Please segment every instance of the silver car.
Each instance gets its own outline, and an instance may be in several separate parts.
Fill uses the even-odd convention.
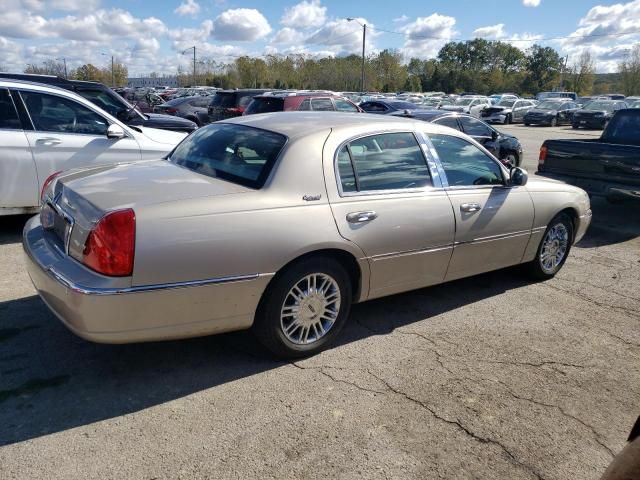
[[[28,222],[23,233],[29,273],[42,299],[70,330],[89,340],[110,343],[138,342],[196,336],[252,328],[263,343],[277,355],[293,357],[313,354],[333,343],[343,326],[352,304],[523,263],[538,278],[551,278],[563,266],[572,244],[582,238],[591,220],[590,200],[582,189],[543,179],[530,179],[520,167],[508,170],[473,139],[453,129],[410,119],[323,112],[286,112],[240,117],[209,125],[188,136],[166,159],[72,171],[59,175],[45,187],[42,212]]]

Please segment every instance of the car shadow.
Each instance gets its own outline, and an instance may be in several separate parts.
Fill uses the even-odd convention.
[[[625,242],[640,237],[640,215],[635,215],[629,212],[637,211],[640,207],[640,202],[632,200],[616,204],[608,203],[604,198],[598,197],[594,197],[591,201],[591,205],[593,213],[593,217],[591,225],[584,238],[574,246],[578,248],[591,248]]]
[[[3,245],[21,242],[22,238],[22,231],[26,222],[33,215],[11,215],[13,216],[0,217],[0,245]]]
[[[186,340],[124,345],[104,345],[87,342],[75,336],[60,323],[36,295],[0,303],[0,446],[23,441],[139,411],[231,382],[285,366],[287,362],[272,358],[248,331]],[[529,284],[528,280],[513,268],[464,280],[381,299],[354,306],[351,317],[340,337],[339,346],[391,331],[485,299]]]

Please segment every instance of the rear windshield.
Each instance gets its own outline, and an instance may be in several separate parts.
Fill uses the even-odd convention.
[[[628,145],[640,145],[640,137],[637,135],[640,130],[640,114],[630,110],[630,112],[619,112],[613,117],[603,134],[601,140],[606,143],[612,143]]]
[[[609,112],[613,111],[613,108],[614,104],[609,102],[593,101],[583,107],[585,111],[586,110],[605,111]]]
[[[557,110],[562,104],[561,102],[555,101],[545,101],[537,105],[536,109],[551,110]]]
[[[236,100],[236,93],[231,92],[227,93],[222,93],[218,92],[214,97],[211,103],[211,106],[218,107],[229,108],[233,108],[237,106],[235,104]]]
[[[410,109],[408,110],[418,109],[418,107],[414,104],[410,102],[398,101],[394,101],[389,103],[393,108],[400,109]]]
[[[287,140],[285,136],[271,132],[240,125],[220,123],[207,126],[199,129],[184,140],[169,157],[169,161],[200,174],[228,181],[252,188],[262,188],[279,154]]]
[[[259,97],[253,99],[246,109],[246,113],[249,114],[267,113],[270,112],[282,111],[284,107],[284,99],[275,97]]]

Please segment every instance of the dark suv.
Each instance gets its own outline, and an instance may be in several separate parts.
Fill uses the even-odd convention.
[[[122,122],[130,126],[140,126],[189,133],[197,129],[197,125],[192,121],[177,117],[153,113],[143,114],[114,91],[101,83],[88,81],[68,80],[61,77],[45,75],[0,73],[0,78],[20,80],[56,86],[79,94]]]
[[[263,89],[236,89],[234,90],[224,90],[216,92],[208,108],[209,121],[212,122],[242,115],[249,104],[254,97],[270,90]]]
[[[362,112],[360,108],[348,99],[326,93],[314,92],[273,92],[273,93],[255,96],[242,115],[284,111],[323,111]]]

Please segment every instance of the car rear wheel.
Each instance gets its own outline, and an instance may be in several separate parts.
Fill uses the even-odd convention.
[[[507,125],[512,123],[512,116],[511,114],[507,114],[505,118],[505,124]]]
[[[576,124],[572,124],[572,129],[578,129],[579,127],[580,126]]]
[[[297,358],[315,354],[330,346],[339,334],[349,314],[352,301],[352,288],[348,274],[338,262],[330,258],[311,257],[294,264],[276,276],[265,293],[258,309],[253,329],[259,341],[276,356],[286,358]]]
[[[551,119],[550,124],[551,127],[556,127],[558,123],[558,121],[557,117],[555,117]]]
[[[510,168],[519,166],[518,165],[518,159],[517,155],[512,152],[510,152],[502,160],[505,165]]]
[[[573,237],[573,224],[567,213],[561,213],[552,219],[547,228],[537,250],[535,259],[528,264],[529,272],[534,278],[542,280],[550,279],[557,274],[564,264],[568,256],[570,250]]]

